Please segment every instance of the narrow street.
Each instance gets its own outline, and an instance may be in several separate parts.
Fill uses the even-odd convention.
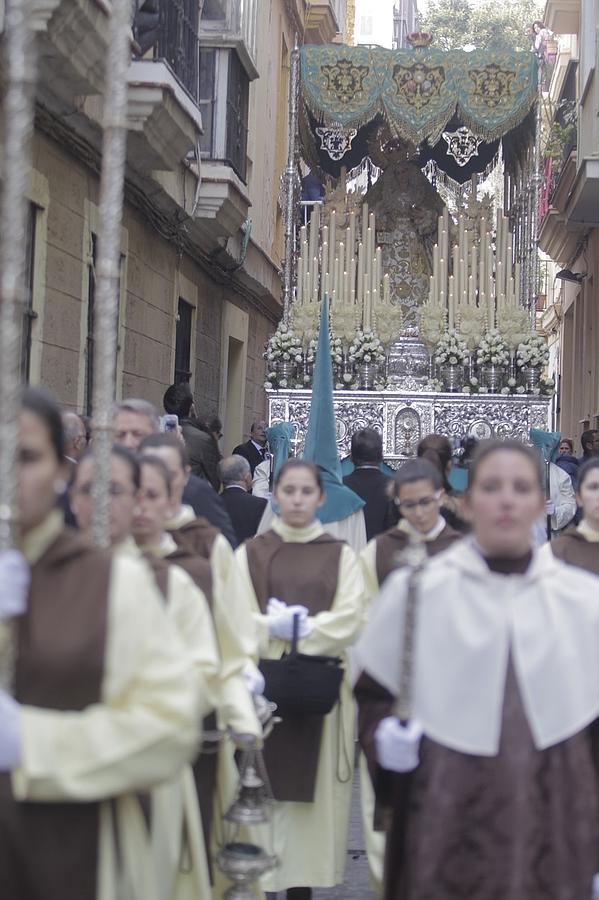
[[[345,879],[344,884],[333,889],[314,891],[314,900],[376,900],[376,894],[370,889],[368,864],[364,844],[361,821],[359,791],[359,775],[356,767],[354,778],[347,856]]]

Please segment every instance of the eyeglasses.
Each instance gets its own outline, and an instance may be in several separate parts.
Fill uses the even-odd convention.
[[[441,495],[441,491],[437,491],[433,496],[424,497],[418,500],[412,501],[401,501],[397,504],[399,508],[405,511],[413,510],[419,507],[424,509],[428,508],[439,500]]]

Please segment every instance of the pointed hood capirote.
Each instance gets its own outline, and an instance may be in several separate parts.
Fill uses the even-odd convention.
[[[303,458],[314,463],[321,472],[326,498],[324,503],[317,511],[317,518],[324,524],[343,520],[359,510],[365,505],[363,500],[349,488],[343,484],[341,466],[337,446],[337,436],[333,397],[332,363],[329,330],[328,298],[324,297],[321,309],[320,326],[312,393],[309,424],[306,435]]]
[[[275,477],[282,466],[289,456],[290,443],[295,433],[296,427],[293,423],[287,422],[282,422],[266,428],[266,434],[270,450],[273,456],[273,477]]]

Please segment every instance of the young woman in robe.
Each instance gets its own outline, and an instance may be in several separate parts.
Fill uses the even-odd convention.
[[[350,547],[327,534],[316,518],[317,509],[324,499],[319,471],[312,463],[294,459],[284,463],[275,477],[274,498],[280,511],[271,529],[236,550],[237,567],[229,583],[229,589],[246,598],[258,628],[260,656],[279,659],[291,647],[294,613],[299,616],[299,649],[301,653],[345,657],[346,648],[354,641],[361,625],[363,604],[362,580],[356,558]],[[282,863],[263,879],[265,891],[287,891],[288,900],[303,900],[312,896],[311,888],[333,886],[343,881],[353,770],[354,713],[349,684],[344,677],[339,701],[326,717],[296,715],[282,720],[265,743],[265,760],[275,798],[274,811],[274,849]]]
[[[543,485],[537,459],[529,448],[514,442],[482,444],[473,463],[466,505],[474,533],[428,563],[417,586],[415,637],[410,652],[411,720],[401,724],[394,714],[405,650],[403,628],[411,573],[403,570],[389,577],[371,611],[371,619],[355,649],[361,673],[355,689],[359,705],[360,741],[370,760],[380,801],[392,809],[387,845],[384,897],[388,900],[496,900],[580,900],[591,897],[593,878],[599,867],[599,790],[597,781],[599,694],[599,579],[554,559],[542,559],[531,545],[531,526],[544,507]]]
[[[432,557],[447,549],[464,536],[448,524],[441,514],[441,507],[443,500],[443,479],[439,469],[426,459],[417,459],[406,462],[395,475],[392,485],[393,497],[401,516],[398,524],[370,541],[360,557],[364,581],[366,600],[368,604],[376,597],[382,584],[391,573],[406,564],[402,556],[413,536],[424,542],[428,556]],[[381,824],[376,813],[374,794],[364,755],[360,754],[359,762],[360,774],[360,795],[364,838],[373,885],[379,890],[382,883],[385,840]]]
[[[599,457],[592,457],[579,468],[577,487],[577,502],[582,511],[582,517],[579,525],[568,528],[562,535],[543,546],[542,553],[551,552],[555,557],[571,565],[578,566],[594,574],[599,576]]]
[[[44,391],[31,390],[24,393],[19,421],[17,490],[19,521],[18,544],[23,557],[8,556],[20,566],[21,596],[16,598],[18,578],[0,580],[13,605],[7,615],[0,612],[0,632],[14,638],[14,696],[0,690],[0,881],[3,896],[25,900],[63,900],[67,897],[104,900],[117,896],[137,900],[157,897],[151,860],[145,854],[145,823],[137,794],[176,776],[197,748],[201,685],[194,675],[193,665],[167,615],[147,567],[134,559],[115,557],[90,545],[81,535],[65,529],[55,499],[64,490],[63,435],[59,409]]]
[[[448,524],[441,514],[443,498],[443,479],[438,469],[425,459],[407,461],[396,474],[393,483],[393,498],[402,517],[397,525],[370,541],[360,557],[363,571],[367,597],[372,601],[389,574],[403,564],[401,555],[409,543],[411,537],[416,536],[423,541],[428,555],[432,557],[446,549],[463,536]]]
[[[173,516],[172,480],[170,473],[162,459],[148,454],[140,457],[141,481],[136,512],[133,521],[132,533],[138,546],[152,561],[163,592],[164,573],[168,572],[169,580],[166,594],[169,598],[174,592],[173,576],[183,574],[188,583],[189,579],[181,564],[190,563],[189,572],[197,573],[198,562],[208,566],[207,561],[178,554],[176,565],[170,561],[176,545],[165,525]],[[244,679],[244,668],[249,662],[241,657],[225,653],[218,666],[219,678],[214,693],[214,707],[218,715],[211,715],[204,722],[204,731],[213,732],[219,727],[230,732],[236,745],[242,747],[260,743],[262,730],[256,715],[252,698]],[[207,744],[193,767],[200,804],[206,851],[210,860],[212,816],[217,784],[218,756],[214,738]],[[195,630],[187,636],[192,647],[201,643],[204,637],[200,631]],[[219,643],[226,646],[227,635],[220,637]]]

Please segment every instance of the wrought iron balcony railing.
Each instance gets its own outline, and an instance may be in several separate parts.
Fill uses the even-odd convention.
[[[178,79],[195,101],[199,101],[199,0],[139,0],[134,22],[135,37],[139,48],[139,55],[145,58],[166,60]]]

